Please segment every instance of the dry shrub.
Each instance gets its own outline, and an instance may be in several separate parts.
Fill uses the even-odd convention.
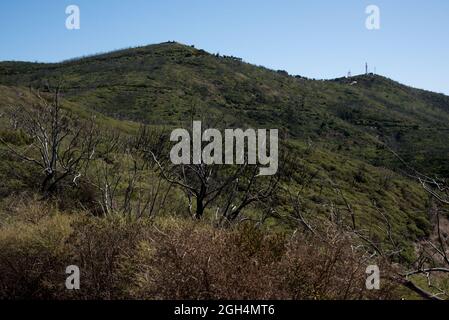
[[[287,251],[279,269],[279,273],[285,276],[284,285],[291,299],[298,300],[323,300],[370,299],[394,299],[396,284],[389,280],[393,270],[383,260],[371,258],[353,248],[354,240],[347,236],[336,233],[324,239],[313,237],[306,239],[302,236],[297,236],[289,242]],[[381,290],[375,290],[371,291],[366,289],[366,280],[368,276],[365,272],[369,265],[378,265],[381,271]]]
[[[193,223],[179,223],[154,232],[151,241],[141,245],[140,253],[136,258],[140,271],[135,287],[132,293],[135,297],[142,297],[152,299],[230,299],[234,298],[245,299],[267,299],[277,296],[277,283],[270,270],[278,259],[279,253],[283,251],[283,243],[282,239],[260,236],[256,230],[248,231],[239,229],[234,231],[219,230],[206,226]]]
[[[151,299],[367,299],[392,298],[393,286],[387,281],[382,283],[383,287],[382,291],[366,291],[365,286],[367,261],[353,250],[348,239],[344,238],[335,243],[297,236],[293,239],[288,239],[279,234],[267,233],[251,226],[242,226],[233,230],[218,230],[195,224],[183,224],[167,227],[154,234],[153,239],[149,242],[141,245],[141,249],[135,263],[140,271],[131,294],[136,297]]]
[[[80,214],[72,215],[60,214],[55,208],[31,201],[28,208],[24,205],[22,214],[15,214],[13,219],[0,227],[0,298],[53,299],[293,299],[368,299],[393,298],[394,286],[384,280],[388,272],[387,267],[382,265],[382,291],[365,291],[366,265],[381,262],[368,260],[353,248],[351,238],[333,235],[325,241],[302,235],[289,236],[256,228],[248,223],[228,229],[217,229],[203,222],[164,217],[155,223],[145,219],[131,219],[117,216],[100,218]],[[78,265],[81,272],[81,290],[65,290],[65,270],[68,265]]]
[[[127,287],[129,283],[129,278],[133,277],[133,267],[126,262],[133,258],[139,242],[139,238],[145,234],[142,230],[143,224],[125,222],[119,218],[97,219],[89,217],[78,217],[74,219],[67,215],[59,215],[43,218],[37,224],[20,222],[10,224],[0,229],[0,298],[29,299],[115,299],[126,298]],[[77,265],[81,272],[81,290],[66,290],[65,285],[66,276],[65,271],[68,265]]]
[[[76,222],[73,226],[74,230],[68,242],[69,249],[73,254],[71,264],[78,265],[81,271],[82,283],[82,290],[72,292],[73,298],[90,299],[115,299],[126,298],[125,292],[129,282],[129,277],[132,277],[132,266],[127,262],[136,255],[138,245],[144,236],[147,223],[145,220],[131,220],[118,216],[113,216],[106,218],[87,217]]]
[[[62,215],[54,215],[40,218],[38,223],[34,223],[19,221],[3,226],[0,230],[0,299],[44,299],[57,298],[65,289],[64,285],[65,277],[64,272],[69,253],[65,249],[65,243],[71,232],[71,217]]]
[[[10,195],[9,197],[2,199],[1,204],[0,224],[5,224],[9,221],[36,224],[42,219],[58,213],[58,206],[54,203],[39,200],[43,198],[37,194],[24,192],[19,194]]]

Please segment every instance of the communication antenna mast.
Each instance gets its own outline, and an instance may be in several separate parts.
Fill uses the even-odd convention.
[[[368,75],[368,64],[366,61],[365,68],[365,74]]]

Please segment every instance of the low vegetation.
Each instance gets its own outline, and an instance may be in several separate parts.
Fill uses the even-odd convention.
[[[12,217],[2,223],[0,235],[0,297],[4,299],[16,298],[25,299],[240,299],[380,299],[400,297],[394,282],[386,280],[381,291],[369,291],[364,288],[366,263],[382,263],[375,258],[365,256],[353,248],[350,240],[341,235],[334,235],[325,240],[297,233],[293,234],[275,231],[245,223],[225,229],[218,229],[209,222],[199,222],[172,216],[167,216],[152,220],[146,218],[130,219],[120,215],[98,218],[84,212],[65,213],[50,205],[43,205],[39,200],[22,198],[20,205],[5,209]],[[81,268],[82,290],[68,291],[65,287],[65,267],[74,264]]]

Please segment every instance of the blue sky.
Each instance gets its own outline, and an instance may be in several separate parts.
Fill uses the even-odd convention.
[[[338,0],[125,0],[16,0],[0,2],[0,60],[16,60],[54,62],[74,57],[132,46],[156,43],[172,40],[197,46],[211,52],[239,56],[248,62],[313,78],[332,78],[342,76],[351,70],[353,74],[363,73],[365,60],[381,74],[412,86],[449,94],[449,0]],[[66,7],[72,4],[78,5],[81,12],[81,30],[70,30],[65,29]],[[381,30],[370,30],[365,28],[366,13],[365,8],[372,3],[380,8]]]

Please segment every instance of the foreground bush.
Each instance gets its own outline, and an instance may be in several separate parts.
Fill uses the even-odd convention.
[[[71,215],[63,214],[50,207],[35,208],[39,203],[32,203],[23,213],[3,222],[0,231],[0,298],[57,299],[319,299],[383,299],[394,298],[395,287],[387,281],[382,280],[382,291],[369,291],[365,290],[366,266],[377,261],[369,261],[359,254],[345,237],[334,236],[325,241],[298,235],[293,236],[257,229],[248,223],[227,229],[217,229],[203,222],[169,218],[161,219],[155,223],[140,219],[125,219],[121,217],[98,218],[83,214]],[[75,264],[81,269],[81,289],[70,291],[65,289],[65,267]],[[40,212],[39,219],[29,219],[30,213],[34,210]]]
[[[19,221],[1,228],[0,235],[0,298],[4,299],[25,298],[48,299],[62,295],[66,292],[64,284],[65,279],[64,272],[70,254],[67,250],[66,242],[72,232],[70,224],[72,218],[62,215],[42,218],[36,223]]]
[[[297,236],[290,238],[276,234],[268,234],[248,225],[239,227],[233,230],[215,230],[211,228],[190,224],[168,228],[155,235],[153,240],[142,245],[135,264],[141,267],[136,290],[132,294],[137,297],[164,299],[383,299],[394,298],[394,284],[384,280],[382,290],[374,292],[365,289],[367,261],[353,251],[348,239],[343,238],[333,243]]]

